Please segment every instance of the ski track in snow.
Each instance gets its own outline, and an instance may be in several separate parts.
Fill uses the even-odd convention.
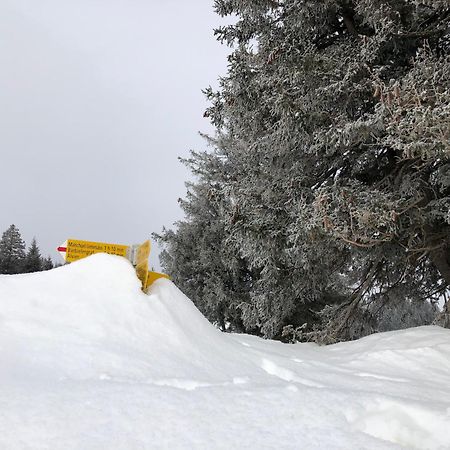
[[[96,255],[82,261],[47,272],[0,277],[0,449],[127,449],[390,449],[450,449],[450,331],[436,327],[427,327],[373,335],[358,341],[321,347],[309,343],[289,345],[245,335],[222,334],[206,321],[190,301],[168,280],[157,280],[149,295],[142,294],[130,263],[119,257]]]

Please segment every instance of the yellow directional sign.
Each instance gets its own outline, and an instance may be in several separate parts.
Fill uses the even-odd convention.
[[[170,277],[168,275],[161,273],[149,271],[147,275],[146,283],[145,285],[145,289],[148,289],[151,284],[156,280],[160,278],[163,278],[170,279]]]
[[[106,253],[121,256],[127,258],[135,268],[137,276],[142,284],[142,290],[146,291],[149,286],[158,278],[169,278],[167,275],[155,272],[148,272],[148,261],[151,246],[149,239],[142,244],[129,246],[125,245],[96,242],[72,239],[69,239],[58,247],[58,250],[64,258],[66,262],[70,263],[86,257],[96,253]]]
[[[136,257],[136,265],[135,267],[137,276],[141,282],[144,289],[147,284],[148,263],[148,259],[150,254],[150,242],[151,241],[147,240],[137,248]]]
[[[96,242],[71,239],[68,239],[67,242],[65,258],[67,262],[73,262],[96,253],[106,253],[126,257],[129,246],[125,245]]]

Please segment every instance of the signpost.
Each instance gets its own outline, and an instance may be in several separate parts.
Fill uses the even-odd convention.
[[[149,286],[158,278],[169,278],[167,275],[155,272],[148,271],[148,261],[151,247],[149,239],[142,244],[130,246],[126,245],[96,242],[72,239],[68,239],[62,244],[57,249],[68,264],[97,253],[105,253],[125,257],[132,263],[135,268],[137,276],[142,284],[142,288],[145,292]]]

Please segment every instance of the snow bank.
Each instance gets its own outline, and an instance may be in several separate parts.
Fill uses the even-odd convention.
[[[207,322],[190,301],[168,280],[157,280],[148,296],[142,293],[132,267],[123,258],[105,255],[95,255],[71,265],[41,273],[0,277],[0,449],[55,449],[244,448],[329,449],[450,448],[450,331],[435,327],[425,327],[370,336],[360,341],[325,347],[308,344],[287,345],[250,336],[222,334]]]

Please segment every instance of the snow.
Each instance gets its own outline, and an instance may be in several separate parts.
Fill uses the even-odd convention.
[[[311,344],[289,345],[245,335],[223,334],[210,325],[190,301],[169,280],[157,280],[148,296],[141,292],[133,268],[123,258],[100,254],[48,272],[0,277],[0,449],[230,449],[351,449],[450,448],[450,331],[436,327],[425,327],[373,335],[358,341],[322,347]]]

